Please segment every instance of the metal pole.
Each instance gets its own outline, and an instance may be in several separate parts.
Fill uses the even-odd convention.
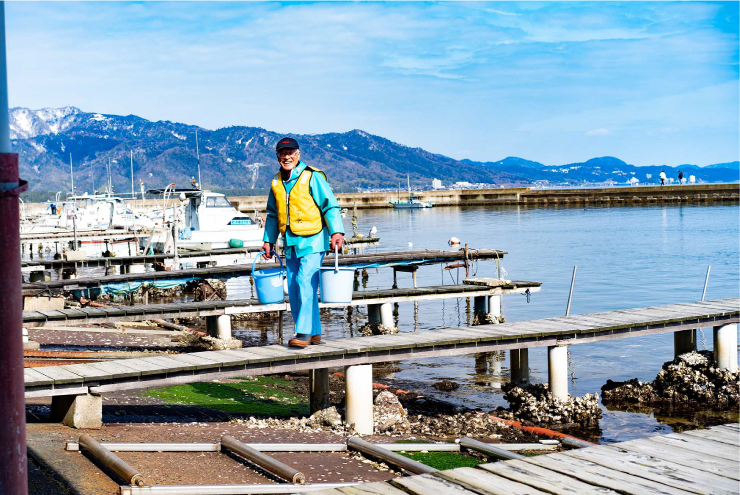
[[[247,445],[228,435],[221,437],[221,446],[233,451],[255,464],[273,473],[281,478],[296,484],[305,484],[305,475],[299,471]]]
[[[75,196],[74,182],[73,169],[72,154],[70,151],[70,165],[71,185],[71,192],[72,196]]]
[[[132,195],[132,199],[135,200],[134,180],[133,167],[133,153],[134,152],[130,151],[130,161],[131,181]]]
[[[2,394],[0,401],[0,493],[10,493],[24,495],[28,492],[26,445],[24,366],[23,361],[21,275],[19,208],[18,195],[23,189],[18,170],[18,154],[12,153],[9,130],[5,38],[4,2],[0,2],[0,281],[0,321],[3,325],[3,330],[0,334],[0,370],[0,390]]]
[[[565,316],[569,316],[574,287],[575,281],[576,280],[577,266],[574,266],[570,288],[566,311]]]
[[[439,471],[436,469],[396,453],[387,450],[357,437],[350,437],[347,441],[347,446],[369,456],[379,459],[383,461],[401,468],[413,474],[431,474]]]
[[[202,185],[200,167],[199,150],[198,137],[197,128],[196,130],[196,154],[197,158],[198,178],[198,187],[201,191],[202,189]]]
[[[701,299],[701,301],[704,301],[705,299],[708,283],[709,278],[711,269],[711,265],[709,265],[707,271]]]
[[[526,460],[525,456],[502,449],[495,446],[462,436],[460,439],[460,446],[470,450],[474,450],[485,454],[489,457],[506,460]]]
[[[139,472],[87,434],[85,434],[79,437],[79,445],[87,450],[95,457],[121,477],[130,485],[144,486],[144,478]]]
[[[287,483],[275,484],[261,483],[263,484],[217,485],[160,485],[140,487],[132,486],[120,486],[120,495],[244,495],[296,493],[296,486]],[[359,482],[350,482],[348,483],[320,483],[301,486],[299,491],[302,493],[326,490],[332,490],[343,487],[348,487],[359,484]]]

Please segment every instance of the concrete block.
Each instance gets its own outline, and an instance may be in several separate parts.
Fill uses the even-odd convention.
[[[52,397],[51,412],[52,421],[60,421],[65,425],[74,428],[98,429],[102,427],[102,397],[98,395],[87,394],[85,395],[56,396]]]
[[[56,297],[44,296],[24,296],[23,301],[23,311],[34,311],[57,310],[64,309],[65,299],[63,296]]]
[[[87,254],[82,250],[67,250],[65,253],[65,260],[70,261],[83,261],[87,259]]]

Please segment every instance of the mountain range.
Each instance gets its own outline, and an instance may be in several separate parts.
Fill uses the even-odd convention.
[[[109,162],[114,191],[130,192],[132,167],[138,193],[140,180],[148,187],[160,187],[172,182],[181,187],[188,187],[191,177],[196,177],[199,158],[203,187],[240,193],[264,191],[277,169],[273,146],[282,135],[258,127],[234,126],[213,130],[167,121],[153,122],[134,115],[123,116],[84,112],[73,106],[35,110],[19,107],[10,109],[10,126],[14,149],[19,154],[21,176],[29,182],[32,191],[70,191],[70,158],[77,192],[90,191],[106,182]],[[510,157],[494,162],[459,160],[402,145],[360,130],[350,132],[304,135],[292,135],[300,142],[303,159],[325,171],[337,191],[394,187],[409,176],[414,187],[429,187],[433,178],[440,178],[445,186],[458,181],[498,185],[529,185],[537,183],[579,185],[612,181],[625,184],[632,176],[653,183],[662,169],[670,177],[676,177],[679,169],[703,182],[737,181],[740,174],[740,163],[736,161],[700,167],[693,165],[636,167],[614,157],[594,158],[585,162],[560,165],[548,165],[516,157]]]

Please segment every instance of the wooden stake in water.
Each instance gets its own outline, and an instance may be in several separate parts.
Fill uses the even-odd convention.
[[[711,269],[711,265],[709,265],[707,271],[705,279],[705,281],[703,289],[701,301],[704,301],[705,299],[708,283],[709,278]]]
[[[566,311],[565,316],[569,316],[574,287],[575,281],[576,280],[577,266],[574,266],[570,288]]]

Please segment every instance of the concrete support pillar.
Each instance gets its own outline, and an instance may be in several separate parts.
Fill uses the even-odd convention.
[[[502,295],[493,295],[488,297],[488,311],[493,319],[495,323],[499,323],[501,315],[501,302]]]
[[[567,356],[568,350],[567,346],[550,346],[548,349],[548,379],[550,391],[554,398],[564,400],[568,398],[568,358]]]
[[[691,330],[687,330],[674,332],[674,358],[682,354],[697,350],[696,329]]]
[[[102,427],[102,397],[98,395],[86,394],[88,395],[73,395],[53,396],[51,406],[51,415],[52,421],[60,421],[67,426],[75,428],[91,428],[98,429]]]
[[[394,328],[393,312],[391,303],[385,303],[381,304],[376,304],[368,305],[368,316],[370,324],[381,324],[390,328]]]
[[[530,383],[530,379],[528,359],[528,351],[527,347],[522,349],[514,349],[510,350],[510,363],[511,383],[522,388],[526,388]]]
[[[345,367],[345,381],[346,413],[345,422],[348,424],[354,424],[354,429],[359,433],[368,435],[373,433],[373,405],[372,382],[372,365],[355,365]]]
[[[329,369],[327,368],[309,370],[309,396],[310,414],[330,407],[330,396],[329,392],[330,388],[330,382]]]
[[[719,327],[714,327],[713,331],[714,343],[714,359],[716,368],[725,369],[733,372],[738,370],[738,324],[730,324]]]
[[[473,298],[474,304],[474,314],[488,314],[487,300],[486,296],[476,296]]]
[[[230,340],[232,337],[230,315],[219,315],[215,316],[206,316],[206,331],[209,336],[224,340]]]

